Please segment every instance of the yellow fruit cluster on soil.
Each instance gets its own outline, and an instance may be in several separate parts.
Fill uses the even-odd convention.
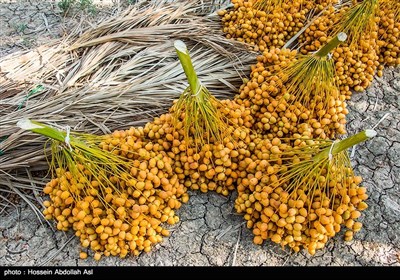
[[[57,222],[57,229],[66,231],[72,228],[80,239],[83,247],[89,247],[94,251],[106,255],[117,255],[124,258],[131,251],[135,256],[141,251],[150,251],[152,245],[162,241],[162,237],[169,235],[169,231],[160,225],[164,222],[172,225],[180,221],[175,212],[188,198],[184,185],[179,183],[178,176],[172,172],[171,159],[162,152],[143,149],[153,157],[148,162],[132,158],[132,168],[125,171],[137,179],[124,180],[124,176],[118,177],[108,173],[109,182],[98,182],[98,174],[91,174],[82,169],[85,178],[78,178],[69,171],[57,169],[57,176],[46,185],[44,192],[50,195],[50,201],[46,201],[44,213],[47,219],[54,218]],[[135,129],[123,132],[118,131],[104,141],[103,146],[117,144],[117,139],[121,144],[123,140],[135,139],[134,133]]]
[[[242,0],[232,0],[235,9],[229,11],[225,10],[219,12],[219,15],[222,16],[223,30],[226,34],[227,38],[234,38],[240,41],[250,44],[256,50],[262,51],[272,46],[281,47],[295,34],[303,27],[307,19],[306,16],[311,7],[311,1],[294,0],[289,3],[283,3],[282,8],[276,9],[269,8],[260,10],[254,7],[257,1],[253,0],[248,1]]]
[[[345,133],[345,117],[348,112],[345,101],[346,95],[337,93],[336,97],[329,100],[322,100],[317,96],[310,97],[310,101],[306,108],[300,101],[296,101],[294,96],[287,94],[287,89],[285,85],[286,80],[281,74],[282,68],[295,61],[296,52],[286,49],[272,48],[268,51],[264,51],[263,55],[258,57],[258,63],[252,67],[251,77],[249,81],[241,87],[237,102],[251,108],[251,112],[254,117],[254,130],[271,139],[275,137],[286,138],[291,137],[295,134],[300,134],[306,137],[321,138],[333,138],[338,135]],[[325,102],[329,102],[327,109],[323,109]]]
[[[298,44],[301,48],[301,53],[309,54],[318,50],[332,38],[340,25],[346,12],[353,6],[344,5],[339,8],[331,4],[337,4],[338,1],[310,1],[306,0],[282,1],[232,0],[234,7],[229,10],[220,11],[221,20],[226,37],[247,43],[255,49],[262,51],[283,47],[288,40],[305,26],[312,17],[322,12],[298,38]],[[380,0],[376,15],[371,20],[373,24],[362,34],[356,34],[358,41],[352,44],[345,43],[334,50],[332,54],[335,62],[338,83],[342,94],[350,98],[351,90],[364,91],[371,83],[375,74],[382,77],[382,71],[385,66],[395,66],[400,64],[400,31],[399,3],[392,0]],[[353,1],[354,5],[361,1]],[[354,34],[347,34],[351,37]]]
[[[128,253],[137,255],[142,251],[147,252],[169,234],[166,225],[173,225],[179,221],[176,211],[190,199],[186,190],[214,191],[225,196],[235,189],[239,192],[235,204],[236,211],[243,214],[254,234],[254,243],[259,244],[267,238],[284,246],[288,245],[296,251],[305,248],[311,253],[320,248],[345,225],[349,229],[346,240],[362,227],[356,220],[366,205],[363,201],[367,198],[364,188],[358,186],[360,180],[350,174],[335,199],[316,192],[311,196],[305,186],[293,191],[274,187],[274,182],[279,180],[285,161],[279,158],[293,147],[304,145],[304,139],[327,138],[344,133],[345,116],[347,112],[344,96],[331,102],[328,112],[321,112],[317,103],[313,111],[291,101],[285,94],[284,81],[270,74],[295,58],[295,53],[287,50],[271,49],[258,58],[258,63],[252,67],[250,80],[243,84],[239,95],[233,100],[223,100],[218,108],[230,125],[228,135],[221,144],[212,140],[198,149],[194,148],[193,139],[186,143],[182,120],[173,120],[173,113],[164,114],[142,127],[115,132],[100,138],[98,145],[104,150],[125,158],[129,167],[124,175],[107,174],[107,182],[98,182],[95,174],[81,170],[85,178],[77,178],[68,170],[57,169],[57,176],[46,185],[44,192],[50,195],[50,200],[45,202],[44,213],[47,219],[57,220],[57,229],[66,231],[72,228],[80,238],[82,247],[95,251],[94,258],[99,260],[102,256],[117,255],[124,258]],[[82,257],[86,258],[88,253],[82,252]]]
[[[173,112],[174,108],[142,127],[116,131],[111,134],[99,137],[96,143],[102,150],[119,156],[126,163],[121,174],[97,174],[78,165],[79,173],[59,168],[54,177],[43,190],[51,198],[44,203],[46,219],[55,219],[59,230],[67,231],[72,228],[80,239],[82,247],[92,249],[96,260],[109,255],[124,257],[130,253],[136,255],[143,251],[147,252],[169,234],[168,226],[178,223],[177,211],[189,198],[187,190],[214,191],[225,196],[236,189],[235,210],[243,216],[254,235],[254,244],[261,244],[268,239],[297,251],[305,249],[311,254],[324,247],[327,241],[346,227],[345,240],[350,240],[363,225],[357,220],[367,205],[365,201],[368,197],[365,188],[360,186],[361,178],[353,174],[347,157],[316,167],[315,172],[303,175],[301,168],[293,170],[302,162],[310,162],[319,145],[329,147],[331,140],[345,133],[347,109],[346,101],[351,95],[351,89],[362,90],[369,85],[376,71],[380,71],[383,65],[399,65],[399,23],[394,12],[386,12],[382,9],[374,22],[373,31],[362,36],[357,46],[342,44],[333,51],[338,87],[333,90],[330,97],[325,99],[311,91],[305,103],[289,92],[287,75],[282,71],[302,57],[295,51],[280,48],[292,36],[303,27],[311,10],[320,11],[335,1],[284,1],[276,10],[267,5],[262,9],[256,8],[262,1],[233,0],[233,10],[220,12],[227,36],[250,44],[262,53],[251,67],[250,77],[243,84],[234,100],[222,100],[215,105],[227,125],[223,140],[218,141],[209,135],[203,135],[205,143],[188,136],[184,127],[185,111]],[[306,29],[300,40],[302,44],[300,54],[308,54],[317,50],[332,38],[331,29],[346,10],[335,11],[331,6]],[[79,257],[86,258],[87,252],[84,248]]]
[[[187,189],[200,190],[204,192],[210,190],[226,195],[235,188],[234,183],[238,177],[238,164],[250,154],[246,148],[250,140],[248,127],[252,127],[252,118],[249,110],[233,101],[227,100],[222,102],[219,109],[226,117],[231,125],[231,137],[227,137],[223,143],[212,143],[203,145],[199,151],[195,150],[190,143],[185,143],[181,120],[173,122],[171,114],[164,114],[142,128],[133,128],[123,131],[116,131],[110,135],[102,136],[99,146],[104,150],[126,158],[130,168],[126,170],[126,174],[107,174],[108,180],[101,182],[97,181],[98,175],[81,169],[82,179],[67,170],[57,169],[56,177],[49,182],[44,189],[45,193],[50,195],[50,200],[45,202],[46,208],[44,212],[46,219],[56,219],[58,229],[66,231],[72,228],[80,238],[83,247],[89,247],[96,252],[95,259],[101,256],[116,255],[124,257],[130,252],[137,256],[141,251],[149,252],[153,244],[161,242],[163,237],[169,234],[168,230],[162,226],[163,222],[172,225],[179,221],[175,211],[188,201]]]
[[[275,138],[271,140],[267,139],[256,139],[254,145],[251,158],[245,160],[242,167],[247,171],[247,176],[238,180],[238,196],[235,202],[235,208],[238,213],[243,213],[248,228],[252,229],[255,244],[262,244],[264,240],[270,239],[283,247],[287,245],[297,252],[304,247],[311,254],[315,254],[315,250],[323,248],[326,242],[340,231],[342,226],[346,226],[345,240],[351,240],[354,232],[361,230],[362,224],[356,220],[367,206],[364,202],[367,198],[366,189],[359,186],[362,177],[353,176],[351,170],[338,170],[332,175],[338,178],[327,180],[327,169],[322,170],[311,179],[319,181],[321,189],[301,184],[291,189],[290,178],[286,178],[284,166],[289,166],[299,159],[285,157],[292,149],[307,144],[300,137],[292,143]],[[339,180],[342,175],[344,180]]]
[[[351,94],[350,88],[356,91],[364,91],[371,83],[379,65],[378,30],[378,24],[375,23],[371,32],[362,36],[357,44],[350,45],[345,42],[332,51],[332,55],[335,62],[337,79],[342,94],[347,95],[349,99]],[[300,45],[304,45],[300,51],[305,54],[316,51],[329,41],[332,37],[332,30],[334,26],[339,24],[342,17],[350,7],[345,7],[337,11],[332,6],[327,10],[311,24],[299,38]],[[376,22],[380,21],[377,17]]]

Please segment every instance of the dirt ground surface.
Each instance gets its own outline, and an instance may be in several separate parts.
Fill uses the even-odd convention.
[[[347,130],[350,134],[375,126],[378,134],[374,139],[359,145],[352,152],[352,161],[356,175],[362,175],[369,194],[367,202],[369,206],[359,219],[364,225],[361,231],[356,233],[353,241],[347,242],[343,241],[343,232],[329,241],[324,249],[320,250],[313,257],[304,251],[295,254],[281,248],[272,242],[266,242],[261,246],[253,244],[251,231],[244,226],[244,219],[236,213],[233,207],[236,194],[232,193],[228,198],[212,193],[190,192],[190,201],[177,211],[181,221],[171,228],[171,235],[149,253],[143,253],[137,257],[130,256],[125,259],[114,257],[104,257],[98,263],[91,258],[84,260],[79,259],[80,246],[79,241],[72,232],[59,232],[45,223],[41,223],[30,208],[22,201],[18,206],[18,210],[11,208],[0,220],[0,266],[138,266],[335,266],[400,266],[400,69],[386,68],[383,78],[377,78],[366,92],[354,94],[348,104],[349,110]],[[105,5],[92,18],[86,13],[63,17],[55,1],[35,1],[0,1],[0,51],[1,57],[18,50],[31,48],[40,44],[51,38],[58,38],[71,26],[79,22],[86,24],[97,17],[117,13],[126,6],[127,1],[98,1]],[[378,123],[388,113],[387,118]]]

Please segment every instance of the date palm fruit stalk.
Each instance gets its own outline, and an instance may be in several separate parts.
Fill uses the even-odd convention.
[[[366,140],[375,136],[376,132],[373,130],[365,130],[347,138],[339,141],[325,140],[312,140],[306,141],[307,144],[299,148],[290,151],[287,156],[294,159],[292,163],[286,166],[283,165],[281,170],[284,171],[280,176],[281,178],[278,182],[279,185],[285,184],[284,189],[289,192],[293,192],[299,188],[303,188],[311,194],[317,189],[327,194],[328,197],[336,194],[329,189],[329,181],[333,182],[345,180],[349,168],[351,169],[350,161],[347,153],[347,149]],[[326,181],[318,180],[319,176],[326,176]],[[337,187],[333,186],[334,190]]]
[[[174,45],[179,59],[188,81],[189,85],[179,98],[172,108],[175,123],[178,124],[182,117],[183,121],[184,139],[188,145],[194,144],[195,148],[214,141],[221,143],[230,131],[229,126],[226,119],[218,108],[221,107],[221,102],[213,96],[198,78],[191,60],[187,47],[183,41],[175,40]]]
[[[264,52],[262,56],[257,57],[257,64],[251,66],[251,73],[248,81],[241,86],[239,94],[236,98],[236,102],[250,109],[254,120],[253,125],[254,130],[270,139],[276,138],[293,138],[293,134],[299,134],[305,137],[324,139],[326,138],[335,139],[338,134],[345,134],[346,115],[348,114],[347,105],[344,101],[346,97],[340,93],[339,98],[330,100],[328,110],[313,110],[310,108],[322,108],[323,102],[310,106],[305,106],[298,101],[292,100],[287,92],[287,77],[285,78],[280,73],[291,64],[295,62],[298,56],[297,51],[288,49],[271,48],[270,50]],[[307,132],[307,136],[302,134]]]
[[[110,187],[116,192],[120,194],[121,192],[119,185],[113,182],[109,179],[114,176],[117,181],[126,181],[134,178],[129,174],[130,164],[125,158],[118,155],[116,151],[105,151],[98,146],[105,138],[101,136],[71,132],[69,134],[69,129],[65,132],[35,121],[27,119],[18,120],[17,126],[21,128],[51,138],[51,156],[50,167],[53,173],[58,170],[68,170],[76,181],[84,185],[76,188],[84,188],[84,195],[91,195],[96,194],[102,203],[108,204],[105,200],[105,189]],[[73,188],[68,190],[74,200],[78,201],[81,197],[76,197],[74,193],[81,193]]]
[[[359,92],[363,91],[371,84],[377,68],[380,63],[379,58],[379,52],[385,51],[379,43],[378,36],[378,24],[373,21],[369,29],[365,30],[356,43],[351,44],[353,39],[350,33],[354,33],[350,26],[344,31],[342,24],[352,8],[354,7],[346,4],[337,9],[330,7],[309,26],[299,38],[299,42],[302,46],[301,51],[304,55],[315,51],[340,32],[345,32],[350,37],[346,42],[332,51],[332,56],[335,63],[336,79],[341,94],[346,96],[346,99],[350,99],[353,91]],[[380,23],[385,20],[385,26],[382,31],[390,36],[384,36],[388,42],[391,41],[387,48],[393,48],[397,41],[390,30],[392,26],[395,32],[394,24],[391,24],[391,19],[385,19],[381,15]],[[389,56],[393,57],[392,49],[385,53]],[[390,57],[387,61],[394,61]]]
[[[335,33],[341,32],[345,32],[349,36],[348,45],[351,47],[356,44],[359,44],[359,40],[366,34],[368,34],[374,30],[375,20],[375,16],[378,15],[378,10],[379,6],[378,0],[364,0],[361,2],[357,3],[345,12],[340,21],[334,29]]]
[[[270,158],[264,172],[257,184],[246,191],[242,186],[234,206],[240,212],[245,212],[248,227],[253,229],[254,243],[262,244],[264,240],[269,239],[283,247],[287,245],[296,252],[303,248],[307,249],[310,254],[315,254],[316,250],[323,248],[328,240],[341,230],[342,225],[346,226],[345,240],[351,240],[354,233],[361,229],[362,224],[355,220],[361,215],[361,211],[367,208],[365,201],[368,197],[365,188],[359,186],[362,178],[354,175],[348,154],[347,149],[376,135],[375,130],[366,130],[339,141],[297,138],[293,139],[284,139],[268,143],[271,151]],[[255,163],[254,167],[262,165]]]
[[[335,67],[334,62],[330,55],[330,52],[347,38],[346,34],[342,32],[337,35],[318,51],[316,53],[305,55],[299,54],[294,62],[281,70],[281,74],[284,79],[287,79],[286,86],[288,99],[296,102],[296,100],[311,110],[328,110],[329,103],[338,99],[339,93],[335,77]]]

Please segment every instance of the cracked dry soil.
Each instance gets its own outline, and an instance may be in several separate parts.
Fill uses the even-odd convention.
[[[83,260],[79,259],[80,242],[72,232],[64,233],[39,222],[32,210],[23,201],[19,205],[19,210],[11,209],[0,221],[0,266],[36,266],[40,265],[55,266],[204,266],[388,266],[400,266],[400,68],[387,68],[382,78],[377,77],[370,88],[364,92],[354,94],[348,103],[349,111],[347,129],[349,134],[374,127],[385,114],[390,113],[376,128],[378,135],[368,142],[358,145],[353,153],[352,160],[355,173],[362,176],[369,196],[367,202],[369,206],[359,219],[363,224],[362,230],[355,234],[354,241],[344,242],[342,232],[328,242],[325,248],[320,250],[312,257],[305,250],[295,254],[269,241],[260,246],[253,244],[251,231],[245,227],[243,218],[235,212],[233,207],[236,193],[231,193],[228,198],[212,193],[190,192],[190,201],[177,211],[181,221],[171,228],[171,236],[155,246],[151,252],[142,254],[137,257],[130,256],[125,259],[114,257],[104,257],[98,263],[90,258]],[[6,27],[1,30],[0,54],[4,55],[22,48],[28,48],[39,44],[45,39],[60,36],[61,26],[63,19],[56,13],[52,13],[57,6],[52,2],[39,4],[32,1],[0,1],[0,25]],[[26,26],[24,30],[16,29],[12,22],[24,22],[28,13],[20,11],[22,2],[24,9],[41,14],[46,13],[47,24],[43,16],[37,17],[37,22]],[[30,42],[29,46],[24,44]]]

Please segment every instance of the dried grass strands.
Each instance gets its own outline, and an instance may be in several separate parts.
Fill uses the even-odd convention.
[[[41,178],[34,177],[28,169],[19,171],[21,172],[13,176],[0,170],[1,177],[0,175],[0,215],[4,215],[7,210],[11,206],[15,207],[19,216],[20,213],[20,208],[14,202],[16,195],[21,199],[31,208],[41,224],[43,220],[50,225],[48,221],[45,220],[42,211],[37,204],[37,202],[42,202],[42,200],[38,193],[42,191],[43,185]]]
[[[35,180],[32,177],[28,180],[23,180],[22,183],[18,177],[18,179],[14,177],[15,178],[0,178],[0,186],[5,185],[9,188],[0,187],[0,198],[5,201],[13,204],[10,200],[9,197],[10,194],[16,194],[26,202],[33,211],[37,217],[39,221],[44,220],[44,216],[43,216],[42,212],[35,203],[38,198],[34,195],[25,193],[27,190],[37,192],[42,190],[34,184],[41,184],[39,180]],[[3,207],[5,208],[0,208],[0,215],[4,210],[8,207]]]
[[[171,24],[181,24],[186,23],[192,20],[192,16],[204,18],[216,10],[226,5],[231,1],[227,0],[181,0],[173,1],[157,0],[155,1],[142,1],[134,5],[131,9],[124,12],[120,16],[103,21],[97,28],[85,31],[73,44],[70,49],[74,49],[85,46],[91,45],[90,41],[97,38],[106,37],[111,34],[114,34],[119,32],[153,27],[168,26],[172,28]],[[148,43],[149,41],[145,40],[142,42]],[[155,39],[160,41],[160,38]]]
[[[53,78],[54,74],[62,69],[71,61],[73,57],[64,51],[65,48],[62,40],[54,40],[48,44],[40,46],[34,50],[17,52],[7,56],[0,61],[0,76],[1,74],[0,81],[2,85],[6,79],[15,82],[22,82],[40,80],[46,81],[47,80]]]
[[[208,20],[195,16],[186,16],[189,18],[185,22],[130,30],[126,30],[110,34],[90,40],[86,40],[85,43],[71,46],[71,49],[90,47],[90,52],[87,52],[79,61],[75,62],[75,66],[71,66],[72,71],[68,71],[70,74],[63,80],[63,87],[70,87],[76,84],[81,79],[88,75],[95,73],[99,65],[111,64],[127,55],[132,55],[143,50],[147,47],[166,43],[174,39],[189,39],[194,42],[197,42],[229,57],[233,58],[232,49],[241,49],[243,45],[236,44],[228,40],[221,40],[223,35],[219,31],[219,26],[214,21]],[[139,46],[143,46],[142,50]]]

